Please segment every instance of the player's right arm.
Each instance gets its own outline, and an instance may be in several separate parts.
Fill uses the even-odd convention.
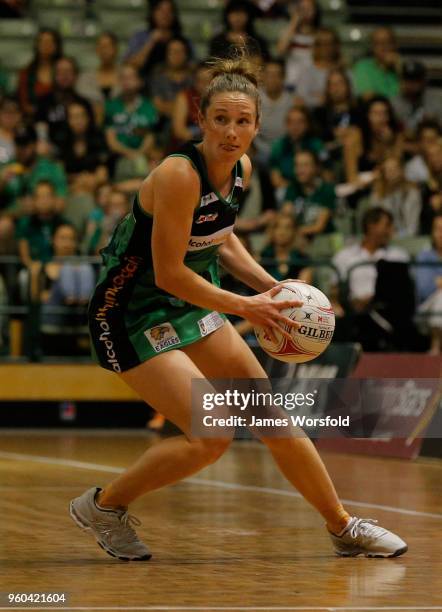
[[[279,291],[280,287],[273,288],[269,291],[250,297],[240,296],[216,287],[185,265],[184,260],[187,251],[195,207],[200,197],[200,181],[197,174],[184,158],[167,158],[150,177],[152,185],[144,184],[140,192],[141,205],[147,209],[146,203],[149,197],[153,197],[152,255],[156,286],[185,301],[207,309],[237,315],[250,321],[255,325],[270,327],[279,327],[284,324],[294,326],[292,321],[281,314],[281,310],[290,306],[299,306],[300,302],[288,301],[275,303],[271,298]]]

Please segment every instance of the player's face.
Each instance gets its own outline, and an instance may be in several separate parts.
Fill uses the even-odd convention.
[[[236,161],[248,150],[258,129],[256,102],[247,95],[239,92],[226,92],[214,95],[206,111],[205,116],[201,117],[201,127],[203,131],[205,144],[218,156]]]

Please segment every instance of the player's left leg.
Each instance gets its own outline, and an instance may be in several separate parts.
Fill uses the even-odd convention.
[[[347,523],[350,517],[340,502],[332,482],[320,457],[311,441],[306,437],[296,436],[284,438],[259,436],[261,440],[266,444],[284,475],[299,491],[324,517],[330,530],[339,533]],[[226,323],[223,327],[201,341],[185,348],[184,350],[208,379],[232,378],[237,379],[267,379],[267,374],[245,342],[233,328],[230,323]],[[200,342],[204,342],[204,358],[199,349]]]
[[[331,533],[336,552],[342,555],[368,554],[372,556],[391,556],[401,554],[407,550],[406,544],[394,534],[365,522],[362,524],[348,514],[339,499],[333,484],[324,464],[310,439],[294,434],[289,437],[260,436],[261,440],[266,444],[282,472],[310,504],[314,506],[324,518],[328,529]],[[200,342],[188,346],[184,350],[208,379],[240,378],[264,379],[268,376],[251,350],[229,322],[204,339],[204,354],[199,349]],[[365,551],[364,546],[370,549]]]

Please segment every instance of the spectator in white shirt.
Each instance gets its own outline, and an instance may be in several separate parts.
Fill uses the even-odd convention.
[[[398,119],[402,124],[405,130],[411,133],[415,131],[421,121],[429,118],[439,121],[442,117],[440,106],[434,96],[427,89],[426,67],[421,63],[413,60],[408,60],[403,63],[402,68],[400,88],[399,94],[392,99],[392,104]]]
[[[286,82],[286,86],[293,90],[295,90],[299,81],[299,76],[305,64],[311,64],[314,37],[320,25],[321,17],[321,12],[319,4],[316,0],[299,0],[293,7],[290,21],[286,29],[282,32],[277,44],[277,52],[280,57],[286,58],[287,63]]]
[[[390,245],[393,232],[393,218],[391,213],[379,207],[368,209],[363,218],[363,238],[360,243],[343,249],[332,260],[342,279],[347,279],[347,296],[341,292],[341,297],[347,308],[344,320],[338,320],[338,330],[344,340],[359,341],[365,351],[409,351],[422,350],[422,338],[413,322],[413,317],[415,310],[415,291],[408,267],[408,255],[404,250]],[[344,311],[338,300],[337,286],[332,291],[332,300],[337,316],[344,316]]]
[[[439,123],[433,120],[426,120],[420,123],[417,132],[417,154],[405,164],[405,176],[407,180],[417,183],[424,183],[428,181],[430,176],[427,160],[428,151],[433,145],[437,144],[442,135],[442,129]]]
[[[261,99],[261,112],[260,129],[254,141],[254,146],[256,150],[258,161],[267,164],[270,156],[272,142],[284,135],[286,127],[286,116],[294,104],[294,95],[284,90],[285,70],[284,60],[272,59],[265,63],[262,75],[262,88],[260,89]]]
[[[375,181],[370,196],[370,202],[373,207],[381,207],[391,212],[396,232],[401,236],[414,236],[418,234],[420,217],[422,206],[422,197],[419,189],[404,178],[404,169],[401,160],[396,157],[389,157],[379,166],[379,173],[378,177]]]
[[[357,312],[362,312],[368,307],[375,294],[377,275],[376,263],[381,259],[393,262],[407,262],[409,258],[408,254],[401,248],[390,245],[394,230],[393,217],[390,212],[379,207],[375,207],[366,211],[362,221],[363,231],[363,237],[361,242],[344,248],[335,255],[332,261],[342,279],[348,279],[349,294],[348,299],[353,309]],[[335,300],[336,314],[343,314],[342,306],[337,302],[335,293]],[[356,267],[357,264],[367,264]]]
[[[431,335],[431,346],[430,350],[431,354],[438,355],[442,355],[442,214],[439,214],[434,217],[432,227],[432,249],[422,250],[417,257],[417,261],[422,264],[415,268],[415,273],[417,296],[420,303],[419,308],[419,312],[426,315],[422,322],[429,328]],[[426,267],[424,263],[431,263]]]
[[[342,68],[340,41],[339,37],[335,31],[329,28],[322,27],[317,31],[314,42],[312,62],[305,65],[300,72],[299,78],[296,90],[296,95],[302,99],[307,107],[312,108],[318,107],[325,103],[325,98],[327,79],[331,70]]]

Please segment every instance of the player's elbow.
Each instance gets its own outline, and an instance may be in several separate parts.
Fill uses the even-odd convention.
[[[154,270],[155,280],[155,285],[159,288],[169,293],[175,294],[176,289],[179,285],[179,268],[173,269],[161,266]]]
[[[165,291],[169,292],[169,289],[171,282],[170,276],[166,273],[165,272],[155,271],[154,275],[155,281],[155,285],[159,288]]]

